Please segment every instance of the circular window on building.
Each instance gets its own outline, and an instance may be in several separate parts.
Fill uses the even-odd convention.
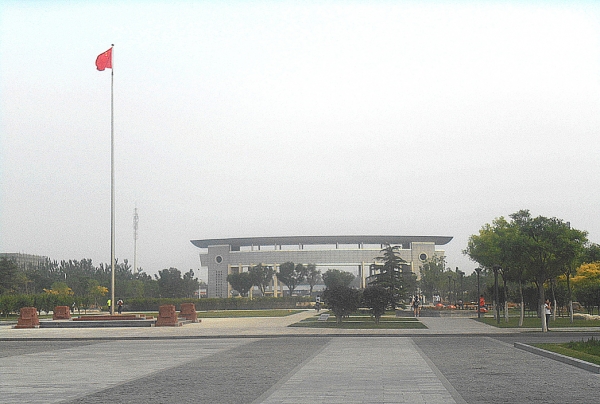
[[[219,255],[215,257],[215,262],[219,264],[223,261],[223,260],[222,256]]]
[[[419,259],[422,261],[426,261],[428,257],[426,253],[422,253],[419,255]]]

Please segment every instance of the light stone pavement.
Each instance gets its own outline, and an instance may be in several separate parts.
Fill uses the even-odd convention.
[[[600,402],[597,392],[600,376],[556,361],[513,348],[512,341],[571,339],[575,336],[600,335],[596,329],[574,334],[527,332],[494,328],[467,318],[421,318],[427,330],[347,330],[286,327],[316,313],[308,311],[281,318],[210,319],[181,327],[85,329],[43,329],[15,330],[8,326],[0,326],[0,402],[5,403],[233,403],[488,403],[577,403]]]
[[[440,373],[436,371],[420,353],[410,338],[378,338],[367,340],[354,337],[352,338],[336,338],[329,342],[325,348],[306,363],[290,378],[266,393],[254,402],[270,404],[321,403],[341,404],[346,403],[434,403],[438,404],[464,402]],[[452,398],[454,392],[457,399]]]
[[[160,344],[154,341],[142,341],[108,342],[72,347],[47,351],[0,358],[0,366],[2,377],[0,384],[0,403],[49,403],[72,399],[111,387],[125,380],[134,380],[158,371],[175,367],[188,361],[202,358],[232,347],[251,342],[251,339],[228,339],[213,341],[207,345],[194,344],[190,341],[170,341],[166,344]]]
[[[438,318],[424,317],[418,318],[429,328],[425,329],[387,330],[369,330],[355,329],[343,330],[331,328],[321,329],[287,326],[309,317],[315,316],[315,311],[307,310],[285,317],[265,318],[261,317],[247,318],[207,318],[198,323],[187,324],[181,327],[147,327],[115,328],[78,328],[70,329],[52,328],[30,329],[14,329],[8,326],[0,326],[0,340],[7,339],[29,339],[33,338],[58,339],[64,338],[69,339],[152,338],[188,337],[192,338],[203,337],[239,336],[300,335],[407,335],[454,334],[491,333],[511,333],[515,331],[508,329],[498,329],[468,318]]]

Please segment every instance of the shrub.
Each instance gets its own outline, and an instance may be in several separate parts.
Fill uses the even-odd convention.
[[[16,295],[6,294],[2,294],[4,295],[0,295],[0,312],[6,317],[10,314],[16,312],[18,308],[18,299]]]
[[[170,304],[175,305],[177,310],[180,310],[181,303],[194,303],[198,311],[219,310],[288,309],[297,308],[296,303],[312,301],[310,297],[260,297],[252,299],[244,298],[205,298],[201,299],[183,298],[134,298],[124,300],[126,311],[158,311],[160,306]],[[39,312],[43,311],[48,312],[53,310],[55,306],[71,306],[75,302],[77,306],[87,307],[91,303],[91,299],[51,293],[43,293],[32,295],[20,295],[4,294],[0,295],[0,312],[6,316],[12,313],[18,313],[21,307],[36,307]]]
[[[346,317],[355,312],[360,307],[361,295],[360,291],[341,285],[336,285],[326,289],[323,294],[323,300],[336,317],[336,320],[338,324],[342,322],[343,317]]]

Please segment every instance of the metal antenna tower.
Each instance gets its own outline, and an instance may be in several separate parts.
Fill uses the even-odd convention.
[[[139,217],[137,211],[137,207],[135,207],[134,212],[133,218],[134,240],[134,274],[138,274],[137,259],[137,249],[138,229]]]

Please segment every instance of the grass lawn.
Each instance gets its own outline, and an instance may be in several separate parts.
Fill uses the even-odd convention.
[[[225,310],[203,311],[197,311],[197,318],[233,318],[256,317],[284,317],[301,312],[303,310],[281,309],[272,309],[268,310]],[[158,317],[158,312],[144,312],[145,315],[150,316]],[[127,313],[130,314],[143,314],[141,313]]]
[[[19,319],[19,315],[17,314],[11,314],[7,316],[1,316],[0,318],[0,322],[4,321],[13,322],[18,320]],[[38,318],[41,319],[52,319],[53,315],[51,314],[45,314],[43,315],[38,315]]]
[[[550,320],[549,327],[552,331],[553,328],[572,327],[600,327],[600,321],[576,319],[571,323],[569,317],[557,317],[555,321]],[[509,317],[509,321],[507,324],[502,316],[498,325],[496,320],[491,317],[486,317],[481,319],[481,321],[489,325],[496,326],[502,328],[518,328],[519,317]],[[536,317],[525,317],[523,323],[523,328],[541,328],[541,319]]]
[[[198,318],[230,318],[253,317],[283,317],[298,313],[303,310],[281,309],[273,309],[271,310],[229,310],[207,311],[198,311],[197,314]]]
[[[553,352],[582,360],[599,365],[600,365],[600,341],[592,338],[587,341],[573,341],[566,343],[544,343],[532,344],[533,346]]]
[[[301,312],[303,310],[281,309],[273,309],[271,310],[227,310],[205,311],[198,311],[197,314],[198,318],[230,318],[253,317],[282,317],[287,316]],[[17,321],[20,315],[10,315],[7,317],[0,317],[0,321]],[[142,314],[149,316],[158,317],[158,312],[144,312],[142,313],[130,312],[129,312],[123,314]],[[52,318],[52,314],[48,314],[39,316],[40,319]],[[74,317],[80,316],[77,312],[71,316]],[[88,315],[99,314],[97,313],[92,313]],[[83,311],[81,315],[84,315]]]
[[[354,315],[344,319],[341,324],[337,324],[335,316],[330,315],[327,321],[318,321],[319,316],[311,317],[289,326],[291,327],[328,328],[345,329],[426,329],[426,326],[414,318],[397,318],[394,316],[381,316],[379,324],[375,324],[374,320],[370,316],[364,315]]]

